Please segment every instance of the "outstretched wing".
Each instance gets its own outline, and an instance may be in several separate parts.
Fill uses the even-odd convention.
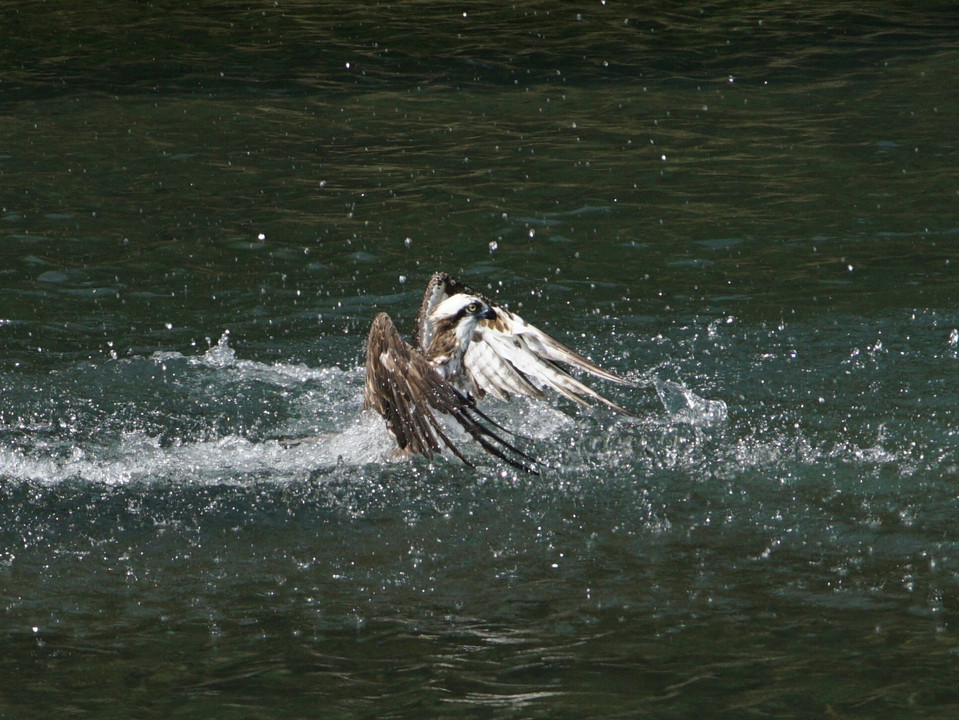
[[[473,400],[460,392],[446,380],[416,351],[400,337],[392,321],[386,313],[379,313],[373,321],[368,338],[365,389],[365,407],[374,409],[386,420],[387,426],[402,450],[431,458],[446,448],[465,463],[472,465],[455,446],[434,414],[434,410],[451,416],[488,452],[515,467],[534,473],[535,459],[518,449],[490,428],[499,426],[476,408]]]
[[[582,405],[598,402],[622,414],[633,415],[582,383],[560,367],[560,363],[614,383],[633,385],[628,381],[604,370],[526,321],[445,273],[437,273],[430,279],[417,322],[417,338],[421,348],[427,348],[432,335],[429,313],[446,298],[457,293],[469,293],[483,298],[496,314],[495,318],[481,321],[465,354],[464,365],[470,378],[473,394],[478,397],[488,393],[500,399],[507,399],[512,395],[543,397],[542,388],[549,388]]]

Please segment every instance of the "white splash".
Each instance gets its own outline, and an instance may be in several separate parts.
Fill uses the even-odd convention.
[[[0,447],[0,475],[46,484],[75,480],[114,486],[138,482],[186,482],[200,484],[243,484],[253,478],[269,477],[274,482],[304,480],[314,469],[337,465],[360,465],[382,462],[392,449],[392,443],[381,423],[369,414],[361,414],[355,422],[340,432],[312,436],[293,442],[278,440],[254,441],[234,434],[214,440],[163,446],[158,438],[141,433],[125,433],[117,446],[110,448],[72,448],[62,457],[35,457],[23,451]]]
[[[713,400],[702,398],[684,386],[671,381],[664,381],[655,376],[652,380],[658,396],[671,421],[675,423],[687,424],[696,427],[709,427],[723,422],[727,419],[728,413],[726,403],[721,400]]]

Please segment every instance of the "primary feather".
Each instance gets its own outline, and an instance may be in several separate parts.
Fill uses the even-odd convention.
[[[423,355],[400,337],[390,317],[384,312],[374,318],[368,338],[364,403],[365,408],[374,409],[382,416],[401,450],[431,458],[445,447],[465,463],[471,464],[455,446],[434,414],[434,410],[452,417],[489,453],[520,469],[535,472],[530,465],[534,459],[514,446],[483,423],[495,424],[476,408],[474,400],[458,391]]]

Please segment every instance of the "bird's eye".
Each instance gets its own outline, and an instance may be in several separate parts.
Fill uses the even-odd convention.
[[[471,302],[467,307],[467,311],[470,313],[474,313],[478,312],[480,308],[479,304],[475,302]]]

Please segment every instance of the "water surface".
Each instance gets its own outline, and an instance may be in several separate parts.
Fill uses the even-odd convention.
[[[465,6],[199,3],[187,9],[108,4],[23,2],[0,11],[0,508],[0,717],[664,717],[952,717],[957,709],[955,599],[959,587],[957,413],[959,344],[956,93],[958,15],[949,7],[761,4],[747,11],[718,1],[683,10],[608,2],[568,9],[545,3]],[[634,420],[557,401],[486,406],[551,467],[536,477],[516,472],[470,447],[474,470],[450,458],[394,463],[383,423],[361,412],[361,359],[370,318],[383,309],[409,332],[425,281],[435,269],[450,271],[639,387],[602,388],[638,416]],[[284,437],[315,438],[291,448]]]

